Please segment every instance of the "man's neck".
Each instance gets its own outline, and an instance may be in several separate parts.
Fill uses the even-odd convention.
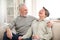
[[[26,15],[19,15],[22,17],[26,17]]]

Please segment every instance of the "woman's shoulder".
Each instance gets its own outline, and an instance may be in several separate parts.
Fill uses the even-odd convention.
[[[38,22],[38,20],[33,20],[33,24],[34,23]]]

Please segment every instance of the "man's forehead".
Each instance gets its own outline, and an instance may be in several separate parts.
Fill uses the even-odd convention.
[[[26,5],[23,5],[22,8],[27,8]]]
[[[27,9],[26,5],[24,5],[19,8],[23,9]]]

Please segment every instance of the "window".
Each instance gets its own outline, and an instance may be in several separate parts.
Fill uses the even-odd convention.
[[[25,0],[9,0],[5,1],[7,2],[7,17],[6,22],[9,23],[16,17],[17,17],[18,13],[18,7],[20,4],[25,2]]]

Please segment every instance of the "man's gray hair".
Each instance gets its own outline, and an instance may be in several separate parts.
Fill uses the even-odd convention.
[[[21,4],[18,6],[18,10],[19,9],[26,4]]]

